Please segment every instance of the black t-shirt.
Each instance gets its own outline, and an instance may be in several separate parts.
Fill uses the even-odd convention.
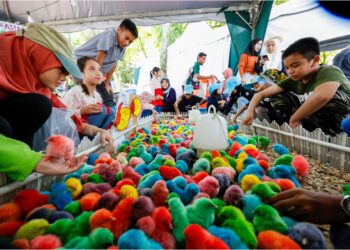
[[[191,110],[192,106],[196,106],[195,105],[200,103],[200,102],[204,99],[200,97],[195,95],[193,95],[189,98],[191,99],[187,99],[183,96],[180,98],[183,99],[179,102],[178,107],[180,112],[189,112],[187,111]]]

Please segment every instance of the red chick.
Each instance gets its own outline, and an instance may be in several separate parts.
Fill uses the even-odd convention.
[[[48,203],[49,198],[48,195],[45,195],[41,194],[36,190],[31,189],[27,189],[17,193],[13,199],[13,201],[25,215],[35,208]]]
[[[174,249],[175,247],[175,240],[172,234],[171,233],[172,227],[173,229],[172,223],[172,219],[171,215],[169,211],[166,207],[158,207],[153,211],[151,216],[153,219],[155,223],[155,229],[152,234],[151,237],[162,245],[163,248],[168,249]]]
[[[164,179],[165,180],[169,180],[173,179],[178,176],[181,176],[182,174],[180,170],[174,167],[165,166],[161,166],[159,169],[160,174]]]
[[[177,147],[175,144],[170,144],[169,147],[169,151],[171,156],[176,157]]]
[[[297,176],[301,178],[301,182],[302,182],[304,177],[305,177],[309,174],[310,168],[310,166],[306,159],[301,155],[296,155],[293,160],[292,165],[296,170],[296,172]]]
[[[121,189],[121,187],[125,185],[129,185],[135,187],[137,186],[135,184],[131,179],[127,178],[125,179],[123,179],[118,182],[116,186],[117,189]]]
[[[20,220],[21,216],[21,212],[18,206],[14,203],[7,203],[0,206],[0,223],[2,223],[12,221]]]
[[[264,249],[302,249],[296,242],[287,236],[271,230],[266,230],[268,231],[263,231],[259,233],[257,237],[259,244],[259,248]]]
[[[212,153],[212,157],[213,159],[217,157],[221,157],[221,155],[219,151],[217,150],[213,150]]]
[[[62,157],[66,160],[70,160],[73,158],[74,154],[74,148],[75,144],[73,140],[65,136],[61,135],[55,135],[51,136],[47,139],[48,143],[46,150],[46,157],[51,157],[62,158]]]
[[[251,157],[256,158],[260,153],[259,151],[254,149],[248,148],[249,149],[245,149],[245,152]]]
[[[191,224],[184,229],[184,234],[186,238],[186,248],[189,249],[230,249],[228,245],[222,240],[221,239],[216,237],[197,224]]]
[[[137,186],[142,176],[135,171],[134,170],[132,167],[128,166],[127,166],[122,169],[122,177],[123,179],[128,178],[132,180]]]
[[[269,160],[269,158],[265,155],[261,153],[257,155],[259,156],[256,157],[256,160],[260,161],[258,160],[264,160],[268,162]]]
[[[242,147],[238,142],[234,142],[230,149],[228,153],[232,158],[238,150],[242,148]]]
[[[205,171],[199,171],[201,172],[197,172],[196,175],[192,176],[192,181],[193,181],[197,184],[206,177],[210,175]]]
[[[133,212],[132,208],[135,201],[135,199],[130,197],[127,197],[120,201],[112,212],[112,214],[115,219],[112,223],[112,232],[117,240],[120,236],[122,234],[130,228],[131,228],[132,224]]]
[[[115,219],[110,211],[104,208],[95,211],[90,218],[89,222],[90,228],[91,231],[95,229],[96,228],[100,228],[98,227],[105,228],[111,230],[112,226],[112,221],[116,220]]]
[[[258,160],[258,162],[259,166],[263,168],[264,172],[267,173],[269,169],[269,165],[268,161],[264,160]]]
[[[21,226],[25,223],[24,222],[18,221],[8,221],[10,222],[1,223],[0,226],[0,237],[13,237]]]
[[[150,216],[146,216],[141,218],[137,221],[136,226],[139,228],[150,237],[153,233],[155,229],[156,226],[154,221],[152,217]]]
[[[100,194],[95,192],[92,192],[85,195],[79,200],[80,208],[83,211],[90,211],[95,210],[97,209],[99,204],[99,200],[101,196]]]
[[[275,183],[279,186],[280,186],[281,190],[284,191],[294,188],[295,188],[295,185],[291,180],[287,179],[280,178],[278,179],[272,179],[271,181]]]
[[[62,243],[60,239],[60,238],[55,235],[49,234],[45,235],[40,235],[31,240],[31,248],[34,249],[56,249],[62,247]]]
[[[164,206],[167,198],[169,194],[169,190],[167,189],[165,181],[161,180],[160,180],[156,182],[152,188],[151,197],[151,198],[153,202],[156,207],[160,206]]]

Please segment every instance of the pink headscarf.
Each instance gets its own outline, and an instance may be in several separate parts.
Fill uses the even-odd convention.
[[[222,86],[222,94],[225,90],[226,86],[226,81],[233,76],[233,72],[231,68],[228,68],[223,71],[224,80]]]
[[[223,75],[225,79],[226,80],[232,77],[233,76],[233,72],[231,68],[228,68],[223,71]]]

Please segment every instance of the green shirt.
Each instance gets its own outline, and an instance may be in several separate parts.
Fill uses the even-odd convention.
[[[288,78],[277,83],[278,86],[282,88],[286,91],[292,92],[297,95],[302,102],[306,100],[313,92],[315,88],[324,83],[334,81],[340,83],[340,90],[341,90],[350,96],[350,83],[340,69],[331,65],[324,65],[320,66],[318,71],[312,79],[306,84],[304,84],[300,81],[295,81],[289,78]]]
[[[43,155],[30,149],[28,145],[22,142],[12,139],[8,138],[1,134],[0,135],[0,172],[6,174],[13,180],[19,181],[23,181],[27,176],[31,174],[39,162],[43,157]]]
[[[189,75],[186,81],[186,85],[189,85],[193,83],[191,82],[193,81],[196,82],[198,82],[198,80],[195,76],[195,75],[200,73],[200,66],[201,66],[198,62],[197,60],[194,64],[194,65],[189,71]],[[193,80],[191,81],[191,78]]]

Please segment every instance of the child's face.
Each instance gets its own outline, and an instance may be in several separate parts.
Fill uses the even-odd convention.
[[[221,91],[221,88],[220,88],[216,90],[216,92],[219,96],[222,92]]]
[[[65,82],[68,74],[63,68],[54,68],[46,71],[40,74],[39,77],[40,81],[47,87],[52,90],[54,90]]]
[[[186,94],[184,95],[187,100],[189,100],[191,98],[192,94]]]
[[[87,60],[83,71],[84,81],[85,84],[98,85],[103,81],[103,76],[101,71],[101,67],[96,61],[92,60]]]
[[[154,72],[154,76],[158,78],[162,77],[161,76],[161,70]]]
[[[128,30],[120,27],[118,27],[117,32],[118,35],[117,38],[118,45],[123,48],[124,48],[130,45],[135,39],[134,35]]]
[[[301,80],[307,77],[311,74],[312,74],[315,68],[318,64],[320,58],[319,56],[315,56],[314,58],[309,61],[307,58],[302,55],[298,53],[294,53],[285,58],[284,61],[285,67],[287,71],[290,78],[295,81]]]

